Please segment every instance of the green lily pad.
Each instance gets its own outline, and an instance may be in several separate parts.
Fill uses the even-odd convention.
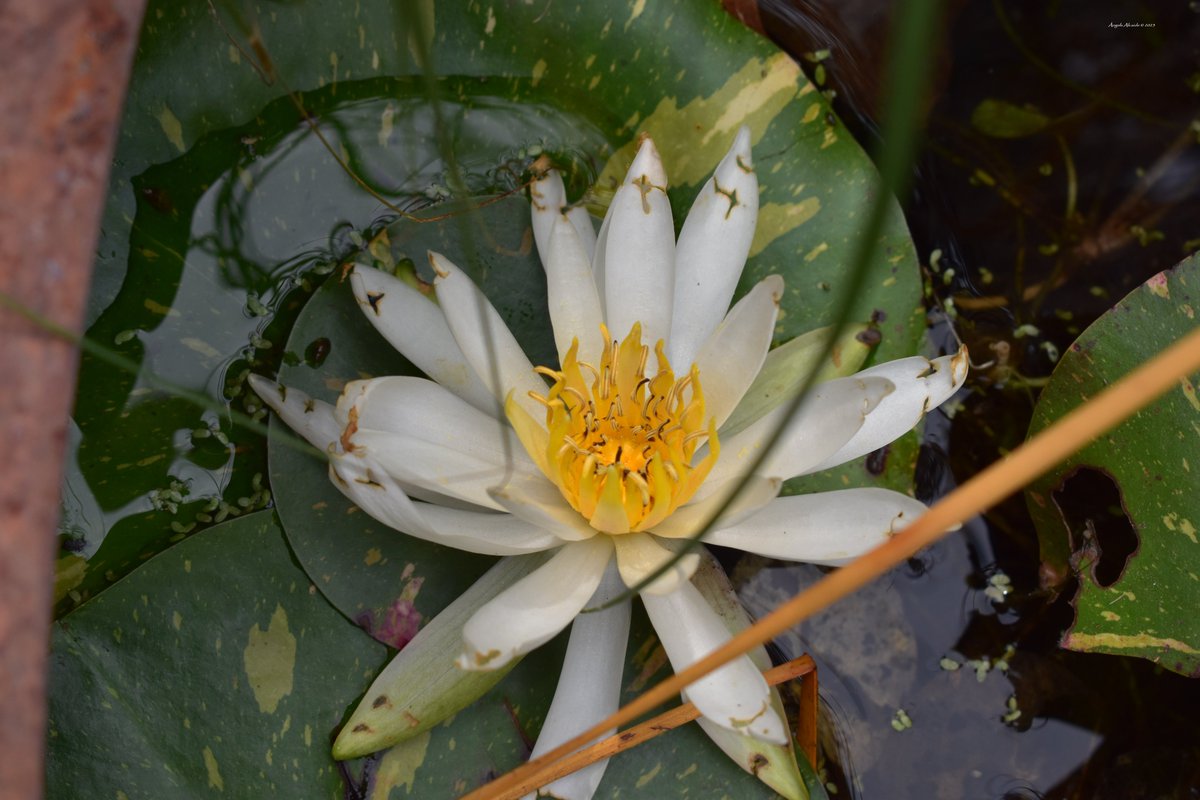
[[[480,131],[526,124],[528,135],[524,156],[544,153],[566,169],[576,196],[589,184],[597,213],[625,167],[639,132],[653,133],[673,181],[672,204],[680,218],[740,124],[749,124],[756,140],[756,162],[762,188],[760,224],[741,289],[774,272],[788,281],[776,338],[781,342],[830,322],[833,299],[843,277],[857,222],[869,203],[876,178],[870,162],[830,114],[826,102],[785,55],[726,16],[716,4],[680,2],[649,5],[621,21],[600,4],[544,8],[506,7],[502,16],[471,5],[437,4],[435,68],[503,76],[503,80],[466,83],[450,75],[442,84],[455,134],[471,142],[457,157],[472,168],[466,178],[509,171],[520,152],[506,138],[488,140]],[[272,443],[271,471],[283,521],[300,559],[319,586],[345,614],[369,622],[380,619],[415,580],[421,580],[420,594],[412,601],[422,617],[442,606],[485,568],[487,560],[397,538],[370,520],[350,518],[348,505],[327,482],[321,465]],[[532,248],[525,200],[514,197],[437,223],[398,222],[387,229],[391,247],[384,261],[424,265],[426,249],[440,249],[475,276],[535,363],[554,363],[541,269]],[[362,319],[345,285],[328,284],[307,304],[285,348],[301,354],[315,342],[330,343],[323,364],[284,364],[279,379],[329,401],[348,379],[413,371]],[[879,361],[914,353],[924,330],[915,254],[898,212],[888,225],[865,292],[853,313],[859,322],[877,319]],[[793,483],[791,490],[868,485],[908,488],[916,453],[915,437],[906,437],[867,469],[861,461]],[[611,80],[610,66],[636,62],[638,72],[660,78],[643,86]],[[571,41],[569,49],[524,47],[531,29],[553,41]],[[704,28],[714,46],[701,52],[688,45],[688,32]],[[367,163],[386,155],[362,141]],[[527,109],[523,121],[513,109]],[[624,35],[608,35],[618,25]]]
[[[575,5],[363,2],[304,0],[257,9],[239,3],[150,2],[131,81],[104,218],[87,318],[89,336],[155,373],[212,398],[207,412],[91,357],[82,360],[76,418],[82,435],[77,454],[83,489],[101,512],[62,529],[60,614],[93,595],[175,540],[263,501],[251,481],[263,468],[261,441],[233,425],[225,409],[246,410],[245,370],[272,371],[284,355],[281,345],[304,294],[293,291],[316,266],[326,267],[354,250],[345,233],[372,226],[384,209],[343,170],[310,130],[284,89],[290,86],[337,152],[367,184],[406,207],[423,205],[449,185],[446,156],[451,152],[472,193],[504,190],[538,152],[569,169],[573,193],[593,185],[590,202],[599,213],[640,132],[654,133],[672,178],[675,212],[682,218],[697,188],[743,121],[752,127],[763,190],[761,222],[742,289],[775,271],[788,277],[779,342],[826,322],[875,179],[871,164],[792,60],[727,16],[716,2],[680,0],[620,8],[595,2]],[[897,212],[882,238],[874,276],[853,315],[861,323],[881,310],[879,359],[908,355],[917,347],[922,329],[916,256]],[[903,487],[915,461],[915,439],[893,446],[883,478]],[[442,127],[438,133],[418,58],[427,47],[432,54]],[[858,464],[825,479],[830,486],[878,481]],[[430,15],[424,28],[413,24],[413,8]],[[207,433],[218,429],[230,445]]]
[[[1200,676],[1200,621],[1194,612],[1197,577],[1200,573],[1200,497],[1193,471],[1200,468],[1199,372],[1031,485],[1026,493],[1040,540],[1044,581],[1062,586],[1073,574],[1079,587],[1073,602],[1077,616],[1061,643],[1070,649],[1138,656],[1185,675]],[[1195,316],[1200,307],[1200,259],[1195,254],[1172,269],[1154,276],[1089,327],[1065,353],[1039,400],[1030,429],[1033,435],[1197,327]]]
[[[55,623],[52,640],[50,721],[47,772],[49,797],[167,798],[223,793],[241,797],[266,797],[293,791],[304,797],[341,797],[342,780],[328,750],[332,734],[364,683],[385,662],[386,650],[350,625],[315,592],[303,572],[296,567],[271,513],[262,512],[217,526],[152,559],[109,590]]]

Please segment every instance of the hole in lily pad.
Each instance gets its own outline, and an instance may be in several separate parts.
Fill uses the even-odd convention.
[[[1119,486],[1108,472],[1092,467],[1081,467],[1070,474],[1051,495],[1069,532],[1072,553],[1071,564],[1076,574],[1090,567],[1093,580],[1101,587],[1109,587],[1118,581],[1130,557],[1138,550],[1139,539],[1126,511]]]

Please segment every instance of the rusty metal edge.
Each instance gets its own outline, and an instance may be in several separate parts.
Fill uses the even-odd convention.
[[[0,73],[6,77],[0,95],[0,290],[12,300],[75,332],[80,330],[117,128],[146,0],[8,0],[0,17]],[[56,530],[68,415],[73,400],[78,354],[72,345],[41,329],[7,307],[0,307],[0,372],[5,386],[0,398],[0,616],[0,800],[29,800],[43,796],[48,646]]]

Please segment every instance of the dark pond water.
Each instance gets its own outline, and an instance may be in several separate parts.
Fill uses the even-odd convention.
[[[999,362],[976,372],[954,420],[931,418],[917,485],[932,494],[977,471],[1022,442],[1040,380],[1053,370],[1052,357],[1123,294],[1200,247],[1200,148],[1197,144],[1199,10],[1195,3],[1019,3],[986,0],[953,3],[934,54],[935,80],[927,111],[927,136],[905,212],[925,264],[935,262],[931,318],[950,322],[978,362]],[[1136,659],[1074,653],[1056,646],[1073,619],[1074,582],[1047,586],[1039,574],[1038,540],[1022,499],[1016,496],[920,556],[907,567],[806,625],[781,649],[814,652],[821,667],[829,777],[844,795],[867,798],[1187,798],[1200,796],[1200,684]],[[798,57],[828,49],[822,65],[838,111],[868,147],[875,141],[888,10],[883,3],[764,2],[764,23],[772,38]],[[1022,139],[987,136],[970,122],[977,106],[989,98],[1037,108],[1050,122],[1043,131]],[[746,604],[759,610],[814,579],[808,568],[757,567],[743,562],[736,570]],[[1078,513],[1101,521],[1112,501],[1110,486],[1065,486]],[[1117,519],[1108,551],[1129,553],[1129,527]],[[914,725],[894,731],[897,697]]]

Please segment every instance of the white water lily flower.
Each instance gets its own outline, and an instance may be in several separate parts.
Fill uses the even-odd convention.
[[[486,602],[464,625],[460,668],[495,670],[552,638],[574,621],[561,679],[534,753],[543,753],[609,714],[617,705],[630,614],[628,602],[579,616],[585,606],[602,604],[641,582],[674,556],[680,539],[695,534],[725,502],[750,465],[777,434],[781,440],[707,534],[706,541],[776,558],[837,565],[875,546],[925,510],[916,499],[881,489],[856,489],[778,498],[781,481],[843,463],[890,443],[954,393],[966,377],[966,353],[934,359],[906,358],[818,385],[789,420],[780,406],[723,437],[722,426],[744,396],[768,355],[784,281],[767,276],[729,309],[753,237],[759,199],[748,130],[744,127],[695,201],[676,243],[664,169],[653,143],[645,138],[596,235],[583,208],[568,209],[560,176],[551,172],[532,188],[532,225],[545,272],[559,368],[532,365],[489,301],[457,266],[431,252],[438,305],[385,272],[355,269],[352,287],[368,318],[389,342],[431,378],[387,377],[350,383],[335,408],[258,378],[253,386],[287,423],[331,455],[330,473],[341,491],[377,520],[407,534],[479,554],[509,555],[554,550],[549,561]],[[639,592],[674,669],[687,667],[729,639],[729,632],[690,581],[699,558],[691,553]],[[768,685],[745,655],[686,688],[685,695],[715,725],[778,744],[789,740],[783,720],[771,709]],[[606,765],[601,761],[542,790],[558,798],[591,798]]]

